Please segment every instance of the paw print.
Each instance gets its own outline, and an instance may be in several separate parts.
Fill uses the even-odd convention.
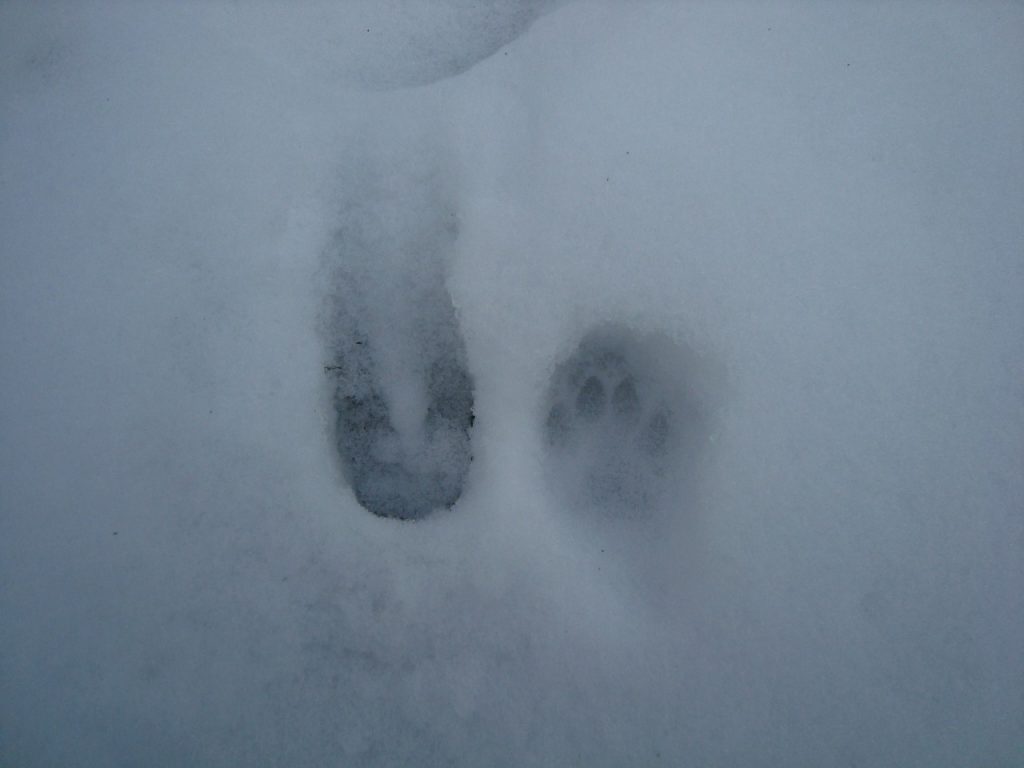
[[[552,478],[569,499],[593,507],[639,512],[657,505],[666,493],[678,456],[684,418],[678,397],[673,397],[673,383],[660,375],[640,341],[622,333],[601,333],[588,336],[572,356],[556,369],[551,383],[543,430]]]

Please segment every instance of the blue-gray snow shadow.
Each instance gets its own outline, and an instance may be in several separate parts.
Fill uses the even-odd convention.
[[[696,368],[683,349],[665,337],[637,333],[625,327],[607,326],[591,331],[553,373],[544,407],[543,430],[549,486],[566,508],[584,513],[589,525],[599,526],[627,521],[639,524],[664,517],[665,513],[685,513],[691,506],[696,485],[698,452],[706,440],[707,421],[696,389]]]
[[[458,328],[455,309],[445,283],[445,265],[455,239],[454,211],[445,201],[443,176],[434,170],[399,180],[381,175],[356,186],[327,257],[332,271],[327,337],[331,362],[325,369],[333,379],[334,437],[343,475],[361,506],[378,516],[405,519],[421,518],[438,509],[451,507],[459,500],[471,460],[471,429],[474,419],[473,382],[467,367],[465,345]]]

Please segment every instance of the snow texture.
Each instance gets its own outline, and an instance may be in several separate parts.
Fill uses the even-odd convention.
[[[0,12],[0,766],[623,766],[1012,766],[1024,751],[1024,217],[1024,10],[1019,3],[714,3],[439,0],[153,3],[7,0]]]

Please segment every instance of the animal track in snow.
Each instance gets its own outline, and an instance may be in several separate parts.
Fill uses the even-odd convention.
[[[452,507],[461,495],[464,479],[471,460],[470,431],[473,421],[473,399],[472,382],[456,350],[428,361],[423,380],[406,382],[403,386],[423,389],[414,398],[424,397],[424,407],[404,431],[397,423],[394,411],[398,406],[380,379],[372,345],[364,341],[365,354],[345,358],[340,366],[335,396],[337,446],[345,473],[360,504],[378,516],[408,519],[422,517],[439,508]]]
[[[346,209],[331,253],[333,279],[327,333],[332,363],[327,368],[334,378],[335,439],[342,470],[359,503],[371,513],[388,518],[415,519],[454,505],[461,495],[471,460],[471,432],[474,402],[473,385],[453,303],[445,285],[444,264],[455,238],[454,216],[438,194],[434,176],[378,184],[365,179],[356,199]]]
[[[572,355],[554,370],[546,405],[543,429],[550,480],[572,505],[630,515],[650,510],[670,500],[687,470],[687,451],[697,424],[697,412],[678,379],[681,367],[677,350],[663,340],[645,339],[625,329],[599,329],[586,336]]]

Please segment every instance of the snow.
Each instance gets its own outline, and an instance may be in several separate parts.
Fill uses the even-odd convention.
[[[0,764],[20,765],[953,765],[1013,764],[1024,744],[1024,521],[1024,219],[1024,14],[1017,4],[954,3],[875,5],[472,2],[331,3],[5,3],[0,11]],[[399,521],[361,507],[338,418],[339,360],[375,371],[357,385],[379,388],[399,433],[354,455],[390,456],[456,489],[457,500]],[[461,404],[431,439],[422,413],[464,387],[429,383],[437,359],[472,383],[471,462],[465,470]],[[632,375],[645,419],[616,422],[615,390]],[[546,424],[559,403],[573,419],[566,443]],[[658,409],[667,415],[664,448],[647,449]]]

